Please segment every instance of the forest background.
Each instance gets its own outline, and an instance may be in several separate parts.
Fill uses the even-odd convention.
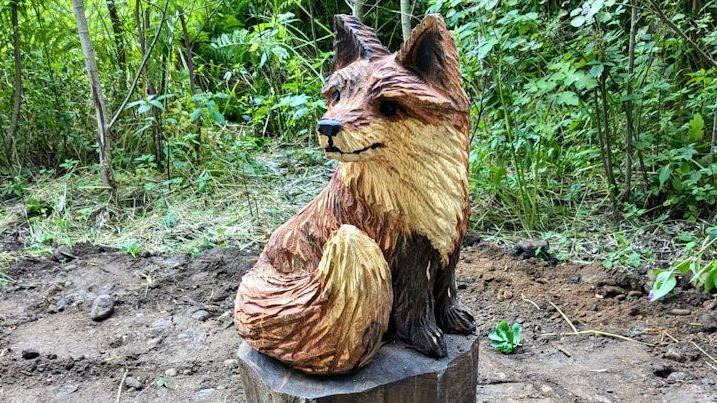
[[[0,123],[3,148],[0,154],[0,232],[22,239],[21,250],[0,252],[0,284],[14,281],[1,270],[22,256],[44,254],[54,247],[88,241],[118,247],[132,254],[186,251],[195,255],[214,246],[260,247],[270,232],[318,192],[335,165],[324,159],[315,139],[314,126],[326,107],[319,91],[331,67],[334,13],[353,13],[373,27],[390,49],[397,50],[406,31],[428,13],[441,13],[457,39],[466,89],[472,101],[470,172],[473,232],[503,246],[523,238],[541,238],[550,242],[550,252],[560,259],[600,262],[605,268],[654,277],[653,298],[660,298],[682,281],[713,292],[717,285],[717,1],[589,0],[585,2],[545,0],[312,1],[218,0],[49,1],[0,0]]]

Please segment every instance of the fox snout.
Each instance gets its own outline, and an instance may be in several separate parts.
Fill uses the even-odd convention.
[[[322,135],[326,136],[330,138],[337,135],[341,129],[341,122],[333,119],[322,119],[318,121],[317,127],[317,131]]]

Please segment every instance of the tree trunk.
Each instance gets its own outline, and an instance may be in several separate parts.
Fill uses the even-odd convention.
[[[634,132],[633,109],[633,85],[635,57],[636,28],[637,24],[637,6],[635,1],[632,1],[628,53],[628,65],[627,100],[624,105],[626,116],[626,134],[625,143],[626,151],[625,174],[625,180],[623,196],[628,202],[631,198],[631,191],[632,169],[634,149]]]
[[[73,7],[76,20],[79,37],[89,81],[92,99],[95,107],[97,121],[99,158],[101,178],[110,191],[110,200],[116,204],[116,185],[113,174],[111,159],[111,153],[110,138],[107,127],[107,117],[103,93],[100,81],[95,55],[90,38],[83,0],[72,0]]]
[[[710,152],[710,161],[713,163],[717,162],[714,155],[717,155],[717,96],[716,98],[715,105],[715,109],[713,115],[713,121],[712,134]]]
[[[188,32],[186,21],[183,10],[179,10],[179,17],[181,25],[184,45],[185,49],[185,61],[187,65],[188,72],[189,78],[189,85],[192,96],[195,94],[195,75],[193,61],[193,45],[191,42]]]
[[[191,94],[193,97],[196,93],[195,89],[196,85],[196,80],[193,62],[193,46],[190,39],[186,22],[183,10],[180,10],[179,15],[185,49],[185,61],[187,66],[189,78],[189,85]],[[201,150],[202,138],[202,128],[203,122],[201,116],[196,122],[198,132],[197,139],[195,146],[195,151],[198,156]],[[194,102],[195,108],[200,107],[196,101]],[[169,174],[169,168],[168,170],[168,176]]]
[[[160,121],[161,117],[158,109],[154,107],[152,109],[152,114],[155,120],[154,124],[152,126],[152,136],[154,148],[154,153],[157,164],[161,166],[163,159],[162,140],[160,128]],[[146,85],[146,96],[149,97],[158,95],[156,87],[149,74],[149,70],[145,67],[143,74],[145,75]],[[145,35],[152,29],[150,11],[147,7],[144,12],[144,31]],[[147,56],[148,49],[146,43],[147,39],[144,35],[142,39],[143,49],[143,57]],[[161,24],[159,29],[161,30]]]
[[[364,12],[364,4],[365,0],[354,0],[353,3],[352,12],[353,16],[357,18],[359,21],[363,22]]]
[[[112,24],[113,34],[117,55],[117,63],[124,76],[126,69],[126,53],[124,45],[122,22],[120,19],[114,0],[107,0],[106,2],[110,19]]]
[[[608,140],[606,136],[604,136],[603,129],[598,91],[596,88],[595,93],[595,116],[598,140],[600,147],[600,151],[606,176],[608,188],[608,192],[613,209],[613,216],[617,216],[618,207],[619,208],[615,194],[614,178],[611,163],[611,159],[609,155],[610,149],[606,144]]]
[[[409,38],[411,30],[411,23],[412,11],[411,7],[410,0],[400,0],[401,23],[403,39],[405,42]]]
[[[20,163],[17,152],[16,138],[19,125],[19,120],[23,94],[22,69],[21,44],[20,33],[18,23],[18,5],[17,0],[10,0],[10,8],[13,43],[14,73],[14,87],[13,106],[9,130],[6,134],[5,139],[5,150],[8,166],[15,164],[19,169]]]

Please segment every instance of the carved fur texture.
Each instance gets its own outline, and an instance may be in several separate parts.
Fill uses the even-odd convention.
[[[391,54],[370,29],[349,16],[336,16],[335,71],[327,78],[324,92],[329,109],[318,125],[319,142],[328,157],[340,160],[339,167],[324,190],[295,216],[274,232],[254,268],[242,280],[235,303],[235,324],[242,338],[256,349],[302,371],[317,374],[331,374],[352,371],[368,363],[385,339],[398,338],[431,357],[446,355],[443,332],[468,333],[475,331],[473,316],[457,300],[454,272],[461,240],[467,228],[469,210],[468,191],[468,100],[463,90],[454,40],[439,16],[429,15],[417,26],[398,52]]]

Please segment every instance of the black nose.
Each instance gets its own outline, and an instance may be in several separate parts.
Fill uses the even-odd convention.
[[[341,123],[338,121],[330,119],[320,119],[317,126],[317,131],[321,134],[326,136],[331,137],[335,136],[340,131],[341,127]]]

